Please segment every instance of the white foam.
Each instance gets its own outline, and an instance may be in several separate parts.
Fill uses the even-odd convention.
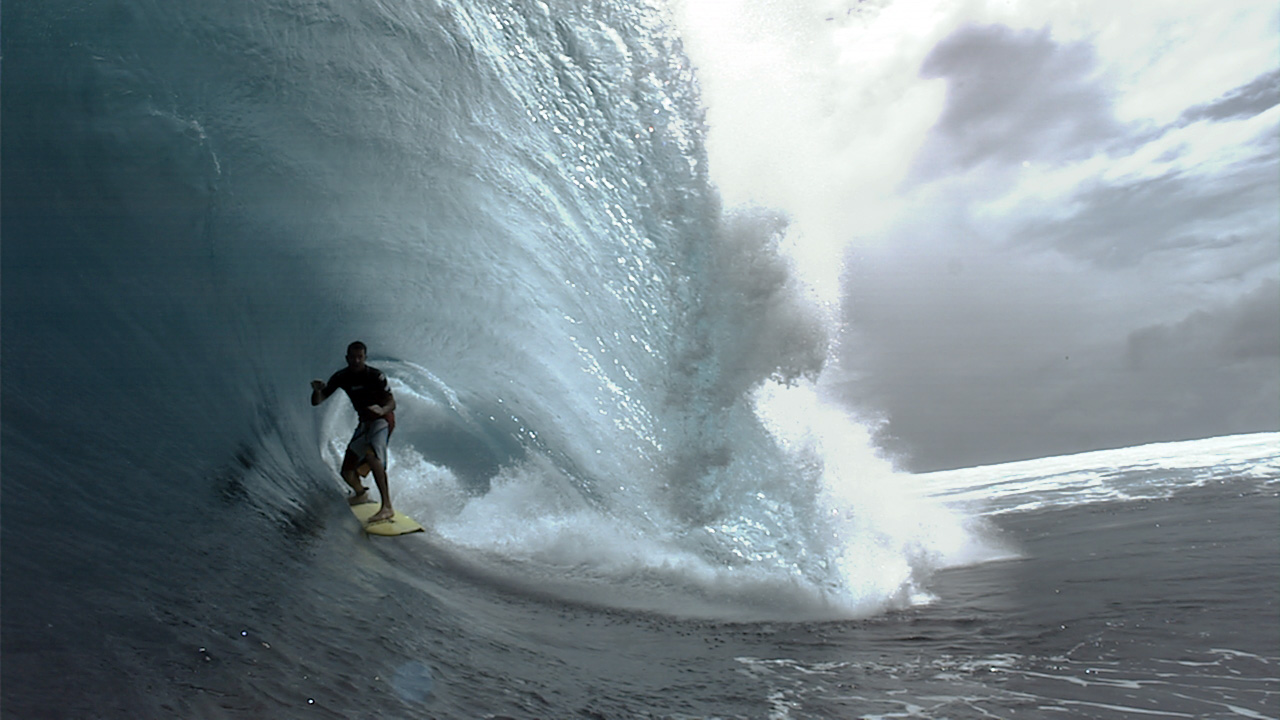
[[[1160,498],[1180,489],[1204,486],[1212,482],[1260,481],[1266,483],[1280,482],[1280,433],[1261,433],[1166,443],[1160,443],[917,475],[930,494],[951,503],[990,514],[1028,511],[1060,505],[1074,505],[1120,500]]]
[[[449,470],[432,463],[406,442],[397,443],[391,475],[396,505],[431,527],[438,538],[482,565],[501,565],[541,590],[606,604],[696,616],[816,618],[861,617],[892,607],[929,604],[937,599],[927,589],[927,578],[936,568],[994,559],[1004,553],[973,531],[965,515],[912,489],[911,479],[874,454],[868,433],[837,408],[822,401],[813,385],[764,384],[753,397],[755,411],[794,469],[814,476],[816,496],[810,496],[798,477],[776,474],[754,478],[756,494],[742,497],[728,493],[736,481],[731,476],[761,469],[746,462],[731,464],[717,480],[726,494],[714,523],[691,527],[655,502],[655,489],[639,484],[607,493],[608,503],[595,502],[556,464],[537,452],[500,470],[483,494],[467,490]],[[336,468],[344,441],[340,435],[326,443],[326,455]]]

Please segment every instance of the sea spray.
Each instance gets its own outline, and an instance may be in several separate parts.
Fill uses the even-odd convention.
[[[758,209],[731,215],[705,255],[702,270],[715,278],[694,308],[697,348],[678,355],[663,395],[642,384],[610,385],[629,409],[643,411],[656,433],[615,448],[601,464],[574,463],[545,436],[556,437],[502,398],[482,412],[425,370],[396,361],[387,366],[398,379],[407,415],[418,423],[413,440],[401,437],[398,469],[409,505],[427,516],[445,541],[507,571],[508,581],[562,597],[677,614],[744,617],[851,617],[927,600],[927,579],[934,569],[978,558],[985,552],[958,514],[914,493],[911,480],[877,455],[867,429],[821,398],[815,382],[826,356],[828,319],[795,277],[777,245],[787,225],[778,214]],[[490,472],[480,479],[462,464],[491,456]],[[340,455],[340,438],[331,435],[329,459],[335,467]],[[587,468],[618,467],[618,472],[583,471]],[[452,453],[435,436],[450,437]]]

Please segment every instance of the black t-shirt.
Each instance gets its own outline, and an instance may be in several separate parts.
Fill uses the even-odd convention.
[[[326,394],[330,394],[340,388],[346,392],[361,421],[373,420],[377,417],[366,410],[371,405],[383,405],[393,396],[388,381],[384,373],[375,368],[366,365],[363,370],[355,371],[349,367],[343,368],[332,375],[325,389]]]

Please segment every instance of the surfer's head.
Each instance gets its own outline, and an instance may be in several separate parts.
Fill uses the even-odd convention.
[[[365,365],[367,357],[367,349],[364,343],[356,341],[350,344],[347,349],[346,358],[349,367],[354,370],[362,369]]]

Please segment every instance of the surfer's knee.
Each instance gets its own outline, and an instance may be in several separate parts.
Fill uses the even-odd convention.
[[[341,468],[341,472],[345,474],[349,472],[354,474],[359,464],[359,458],[349,451],[344,456]]]

